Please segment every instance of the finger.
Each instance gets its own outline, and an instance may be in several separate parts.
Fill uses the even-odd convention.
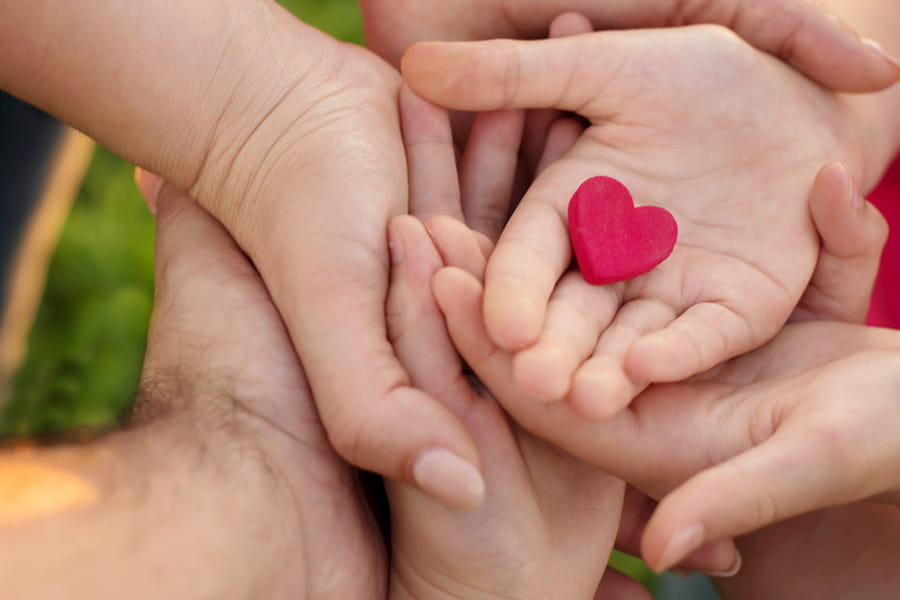
[[[549,129],[544,150],[537,165],[536,174],[543,172],[548,166],[561,158],[575,143],[585,130],[584,124],[576,118],[568,117],[561,117],[551,124]]]
[[[135,182],[145,201],[151,213],[155,215],[157,200],[165,181],[161,176],[149,172],[136,166],[135,171]]]
[[[823,319],[862,323],[867,315],[872,290],[880,264],[880,256],[887,238],[888,228],[885,220],[875,207],[863,199],[848,168],[840,163],[831,163],[819,171],[810,194],[810,212],[821,239],[820,255],[810,283],[791,320]]]
[[[782,58],[811,78],[834,90],[860,92],[880,90],[896,82],[900,68],[896,59],[871,45],[817,2],[805,0],[739,0],[735,2],[707,2],[698,4],[684,0],[673,3],[662,3],[655,0],[643,0],[626,3],[558,1],[554,2],[511,4],[508,16],[517,29],[526,34],[536,34],[561,10],[577,10],[585,14],[597,29],[631,29],[645,27],[670,27],[674,25],[717,24],[732,28],[737,34],[759,49]]]
[[[585,15],[577,12],[566,12],[554,18],[550,25],[548,36],[550,38],[558,38],[578,35],[593,32],[594,30],[592,23]]]
[[[659,331],[671,323],[675,316],[670,306],[658,300],[636,298],[621,307],[609,327],[602,331],[592,355],[575,373],[569,400],[571,406],[576,413],[585,418],[602,421],[608,420],[623,410],[636,395],[645,388],[648,380],[629,376],[625,368],[627,353],[636,341],[649,332]]]
[[[466,223],[473,229],[484,234],[490,241],[496,241],[509,217],[525,115],[524,111],[480,112],[474,120],[460,166],[460,186]]]
[[[471,274],[479,281],[483,280],[486,260],[483,238],[459,221],[448,217],[435,217],[427,222],[426,227],[437,251],[440,255],[443,265],[450,267],[457,267]]]
[[[892,85],[900,75],[900,64],[870,40],[863,40],[818,2],[769,0],[750,2],[744,0],[731,21],[737,34],[762,50],[778,56],[824,86],[836,90],[853,92],[876,91]],[[821,51],[824,47],[830,48],[826,54]],[[707,5],[708,9],[715,10],[714,5]]]
[[[845,496],[848,484],[847,458],[832,444],[821,444],[812,439],[782,435],[695,476],[664,498],[648,524],[642,544],[642,555],[653,569],[662,571],[681,561],[684,556],[708,542],[741,535],[798,514],[852,500]]]
[[[634,556],[640,556],[642,538],[647,524],[658,503],[631,486],[627,486],[619,528],[615,545],[616,549]],[[720,577],[734,575],[739,568],[741,560],[733,540],[727,539],[707,544],[687,556],[677,565],[678,569],[702,572],[708,575]]]
[[[558,281],[570,267],[572,256],[566,213],[567,199],[574,193],[577,183],[595,174],[594,166],[580,162],[570,165],[561,160],[549,168],[535,181],[510,219],[488,263],[485,278],[484,317],[490,336],[501,347],[508,350],[523,349],[536,342],[544,327],[547,303]]]
[[[628,350],[625,359],[625,370],[632,379],[650,382],[675,382],[710,369],[722,361],[752,349],[751,343],[760,336],[752,332],[746,332],[747,325],[743,315],[723,304],[704,302],[691,307],[679,316],[667,327],[640,337]]]
[[[546,153],[552,126],[563,117],[564,113],[554,110],[537,109],[528,111],[523,138],[522,153],[529,170],[536,175],[542,169],[539,165],[543,162],[544,166],[564,154],[572,144],[557,144],[550,157],[542,158]],[[553,20],[549,29],[549,38],[557,38],[593,32],[593,28],[589,20],[581,14],[568,12],[560,15]],[[559,150],[560,145],[565,147]]]
[[[455,150],[449,118],[447,111],[419,97],[404,84],[399,93],[400,112],[404,146],[406,152],[409,183],[410,213],[424,221],[435,215],[449,215],[459,219],[463,218],[460,202],[460,194],[456,166]]]
[[[413,385],[438,399],[456,415],[464,414],[468,405],[459,403],[469,397],[466,381],[462,376],[462,365],[447,333],[443,317],[430,289],[431,278],[444,264],[421,222],[411,216],[399,216],[391,222],[389,230],[391,244],[402,244],[405,250],[404,259],[394,265],[391,275],[391,285],[387,303],[387,316],[388,334],[399,359],[409,374]],[[452,218],[442,217],[449,221],[464,226]]]
[[[510,386],[512,379],[512,366],[510,356],[494,345],[490,339],[484,326],[481,309],[483,289],[479,281],[470,274],[456,267],[447,267],[437,272],[432,280],[432,288],[436,300],[446,319],[447,327],[454,345],[482,382],[499,398]]]
[[[621,286],[595,286],[587,285],[578,271],[570,271],[559,282],[548,303],[546,323],[538,341],[532,346],[518,353],[514,359],[514,376],[516,384],[526,393],[538,400],[548,402],[561,400],[569,393],[573,375],[594,350],[601,332],[605,330],[616,314],[622,298],[616,290],[621,290]]]
[[[616,105],[621,98],[621,85],[608,85],[614,77],[618,80],[629,78],[631,74],[622,58],[628,51],[633,39],[627,32],[604,32],[599,34],[533,41],[496,40],[483,42],[421,42],[410,47],[403,58],[402,71],[408,85],[420,95],[442,106],[459,110],[477,111],[522,108],[554,108],[577,112],[603,93],[605,105]],[[578,60],[578,56],[598,56],[606,59],[588,61]],[[590,68],[591,78],[586,77]]]

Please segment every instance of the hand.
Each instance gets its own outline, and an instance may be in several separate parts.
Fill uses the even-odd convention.
[[[458,597],[593,598],[596,592],[611,598],[648,598],[647,591],[625,577],[604,570],[619,523],[623,485],[606,474],[583,465],[517,429],[488,394],[478,384],[467,379],[430,290],[431,275],[447,262],[461,265],[482,264],[492,248],[489,240],[463,226],[462,220],[488,225],[487,215],[503,216],[521,129],[521,114],[484,114],[477,117],[457,171],[448,112],[425,102],[404,87],[399,97],[410,179],[410,216],[394,218],[388,233],[393,260],[387,309],[389,334],[397,353],[416,386],[438,398],[468,427],[484,464],[485,483],[471,477],[465,465],[459,465],[450,484],[457,487],[481,487],[470,494],[485,496],[482,504],[467,513],[446,508],[403,482],[386,481],[392,516],[391,598]],[[429,219],[428,232],[455,240],[443,245],[439,255],[420,219]],[[436,462],[455,462],[437,452],[431,458]],[[495,160],[480,160],[488,154]]]
[[[786,61],[826,87],[848,91],[875,91],[893,84],[898,79],[898,66],[871,47],[863,44],[857,35],[823,10],[820,4],[799,0],[716,1],[697,4],[686,0],[664,3],[653,0],[622,2],[595,2],[588,0],[537,0],[510,2],[503,0],[457,0],[453,2],[431,2],[419,0],[360,0],[366,31],[367,45],[396,66],[406,48],[416,42],[435,40],[462,41],[498,38],[522,38],[545,37],[551,21],[561,13],[572,11],[585,14],[597,30],[657,27],[699,24],[717,24],[730,27],[749,43]]]
[[[428,449],[443,448],[479,469],[478,454],[464,427],[440,403],[411,387],[387,340],[384,312],[389,266],[385,229],[390,218],[407,212],[407,180],[397,108],[399,74],[373,54],[357,46],[341,43],[299,21],[273,1],[183,3],[177,0],[149,0],[130,4],[126,12],[104,3],[78,7],[62,0],[49,0],[41,12],[22,2],[5,3],[0,35],[9,51],[0,52],[0,85],[76,125],[124,157],[184,189],[223,224],[257,268],[288,329],[310,379],[318,411],[333,447],[353,465],[414,483],[418,458]],[[430,489],[432,493],[457,506],[479,501],[456,496],[458,490]]]
[[[383,598],[386,590],[386,561],[381,537],[360,494],[357,476],[331,449],[317,416],[307,383],[283,325],[258,274],[220,225],[187,197],[168,186],[159,197],[156,266],[156,300],[141,388],[130,429],[84,445],[4,453],[0,488],[18,490],[1,509],[0,574],[9,597],[46,598],[306,598],[311,599]]]
[[[756,53],[720,28],[694,28],[653,32],[609,32],[541,42],[492,42],[473,44],[420,44],[409,50],[403,68],[411,87],[429,99],[452,108],[475,110],[508,107],[554,107],[576,110],[593,124],[566,155],[540,174],[510,221],[487,267],[484,316],[491,336],[504,348],[524,351],[516,358],[515,380],[532,396],[545,400],[567,398],[584,417],[609,418],[650,382],[682,379],[765,342],[779,329],[796,305],[812,273],[818,246],[806,202],[810,182],[822,163],[841,158],[859,175],[864,163],[855,146],[849,109],[840,96],[826,93],[772,59]],[[560,279],[571,259],[565,216],[568,197],[585,178],[602,173],[623,180],[639,204],[661,204],[679,220],[680,238],[673,256],[648,275],[617,285],[590,287],[574,272]],[[712,90],[727,95],[709,103]],[[600,308],[580,312],[579,305]]]
[[[564,404],[540,405],[500,387],[496,398],[524,428],[584,460],[622,478],[656,498],[663,498],[644,535],[642,556],[658,571],[669,567],[705,543],[745,533],[787,517],[824,507],[871,498],[892,502],[900,501],[900,443],[891,443],[900,415],[895,409],[900,342],[897,332],[837,323],[815,322],[790,325],[768,345],[689,382],[654,386],[639,396],[628,410],[605,423],[592,423],[579,418]],[[460,270],[444,269],[436,274],[435,291],[455,345],[490,390],[504,384],[511,372],[511,359],[491,343],[479,321],[481,289],[476,279]],[[865,395],[865,406],[851,399]]]
[[[428,287],[432,274],[444,264],[422,224],[413,217],[400,217],[391,223],[391,247],[402,248],[402,258],[394,264],[389,302],[389,329],[399,356],[417,386],[442,400],[466,425],[482,457],[486,486],[485,499],[477,509],[465,512],[446,508],[405,483],[386,481],[391,510],[392,538],[391,598],[498,598],[593,598],[603,577],[603,591],[627,597],[650,598],[638,584],[604,570],[618,529],[623,489],[621,481],[585,465],[513,426],[491,396],[468,381]],[[483,253],[471,235],[449,253],[463,262],[483,260]],[[465,226],[447,218],[433,222],[438,230]]]

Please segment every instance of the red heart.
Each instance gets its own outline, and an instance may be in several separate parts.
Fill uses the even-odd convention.
[[[648,272],[666,259],[674,248],[677,237],[677,224],[673,216],[665,209],[655,206],[634,207],[631,195],[625,186],[613,178],[597,176],[583,182],[570,200],[568,211],[569,230],[575,256],[585,281],[595,285],[607,284],[627,280]]]

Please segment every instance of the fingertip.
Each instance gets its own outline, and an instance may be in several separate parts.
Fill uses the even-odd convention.
[[[451,507],[463,510],[473,510],[478,508],[484,499],[486,487],[482,473],[475,465],[451,451],[440,447],[430,447],[421,451],[415,460],[411,471],[413,480],[418,488],[432,497]]]
[[[489,282],[485,287],[483,308],[486,327],[490,337],[500,348],[511,351],[521,350],[536,342],[543,326],[544,318],[544,303],[537,301],[525,290],[514,283],[505,286],[495,281],[493,285]]]
[[[882,69],[885,73],[883,83],[885,88],[900,80],[900,59],[889,52],[878,42],[869,38],[861,38],[860,41],[874,57],[886,64],[888,70]],[[876,86],[880,83],[876,76],[875,81]],[[883,88],[879,87],[870,91],[876,91]]]
[[[549,31],[548,37],[553,38],[565,37],[590,33],[594,31],[592,23],[585,15],[575,12],[565,12],[556,17],[551,23]]]
[[[605,363],[601,365],[595,363],[581,369],[575,373],[569,395],[569,403],[573,411],[581,417],[589,420],[601,422],[610,420],[622,411],[627,406],[631,399],[628,392],[629,386],[625,374],[618,368],[613,365]]]
[[[443,97],[458,97],[453,94],[463,91],[465,87],[463,84],[471,71],[472,65],[467,48],[468,44],[439,42],[419,42],[409,47],[401,59],[400,69],[405,81],[413,91],[423,97],[440,104]]]
[[[538,401],[548,403],[558,401],[564,398],[569,390],[572,375],[576,366],[575,359],[558,344],[540,343],[519,353],[513,359],[513,377],[516,385],[531,398]]]

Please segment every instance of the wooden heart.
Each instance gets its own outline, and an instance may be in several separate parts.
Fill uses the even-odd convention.
[[[677,224],[670,212],[658,206],[643,206],[635,207],[630,193],[624,185],[614,178],[599,176],[584,181],[570,200],[568,211],[569,231],[574,253],[583,276],[588,283],[599,285],[628,280],[648,272],[666,259],[674,248],[677,238]]]

